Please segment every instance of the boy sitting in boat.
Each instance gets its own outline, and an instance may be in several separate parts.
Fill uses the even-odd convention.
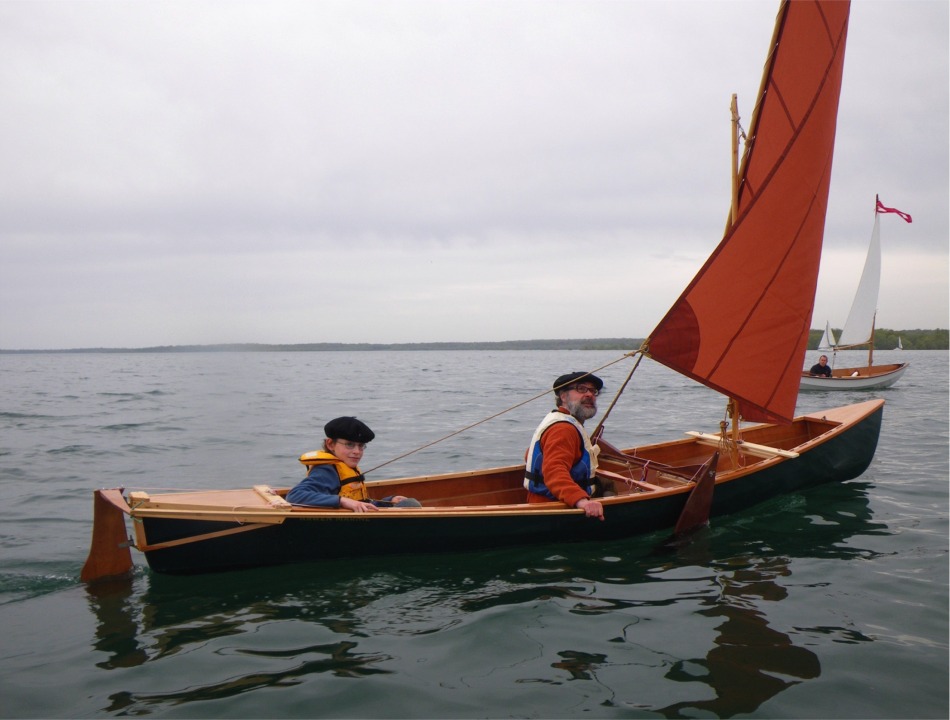
[[[417,500],[399,495],[387,497],[383,500],[374,500],[368,497],[364,483],[364,478],[358,467],[366,446],[376,435],[364,422],[354,417],[337,417],[324,426],[326,438],[323,443],[323,450],[306,453],[299,460],[309,468],[307,477],[288,492],[285,500],[295,505],[328,508],[343,508],[359,513],[377,511],[379,507],[422,507]]]

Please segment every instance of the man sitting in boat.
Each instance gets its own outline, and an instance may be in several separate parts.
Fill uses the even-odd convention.
[[[827,364],[829,358],[825,355],[821,355],[818,363],[812,366],[809,371],[809,376],[824,377],[832,377],[832,369]]]
[[[536,430],[526,454],[525,486],[529,503],[560,501],[569,506],[583,509],[587,517],[604,520],[603,504],[591,498],[597,463],[597,451],[584,427],[584,422],[594,416],[597,410],[596,399],[603,386],[603,381],[595,375],[584,372],[575,372],[558,377],[553,384],[557,404],[557,408],[546,415]]]
[[[299,460],[308,467],[309,472],[306,478],[288,492],[286,500],[295,505],[330,508],[345,508],[359,513],[377,511],[379,507],[421,507],[417,500],[400,495],[387,497],[383,500],[371,500],[366,493],[363,476],[358,467],[366,446],[375,437],[375,433],[363,422],[354,417],[338,417],[327,423],[324,428],[326,438],[323,444],[323,450],[306,453]]]

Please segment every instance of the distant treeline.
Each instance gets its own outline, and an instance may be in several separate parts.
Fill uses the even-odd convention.
[[[950,349],[950,332],[946,329],[936,329],[926,330],[922,329],[904,330],[876,329],[874,335],[874,347],[878,350],[888,350],[897,348],[899,339],[904,350],[945,350]],[[813,351],[817,348],[823,334],[822,330],[811,329],[809,337],[808,348]],[[835,337],[840,337],[841,329],[833,329]]]
[[[563,339],[484,342],[380,343],[317,343],[295,344],[259,344],[251,343],[161,346],[138,348],[92,348],[45,350],[0,350],[0,354],[5,353],[176,353],[199,352],[321,352],[344,351],[409,351],[432,350],[612,350],[631,351],[640,348],[643,339],[621,338],[596,338],[592,339]]]
[[[630,338],[594,338],[585,339],[522,340],[518,341],[483,342],[383,343],[317,343],[295,344],[264,344],[250,343],[160,346],[137,348],[88,348],[45,350],[0,350],[0,354],[29,353],[176,353],[199,352],[294,352],[472,350],[612,350],[627,352],[639,349],[644,339]],[[899,336],[905,350],[950,350],[950,332],[945,329],[923,330],[900,330],[877,329],[875,333],[875,349],[886,350],[896,348]],[[823,330],[810,330],[808,348],[812,350],[817,349]],[[836,337],[841,330],[835,330]]]

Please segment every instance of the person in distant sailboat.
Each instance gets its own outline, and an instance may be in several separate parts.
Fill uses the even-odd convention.
[[[553,385],[557,405],[556,409],[547,414],[536,429],[526,455],[525,486],[529,503],[560,501],[571,507],[583,509],[587,517],[604,520],[603,504],[592,498],[598,451],[584,428],[584,422],[597,413],[597,397],[605,384],[599,377],[587,372],[574,372],[557,377]]]
[[[832,375],[832,369],[827,365],[828,359],[827,355],[821,355],[817,364],[812,366],[809,371],[809,376],[822,377],[826,377],[830,378]]]
[[[370,499],[366,491],[363,476],[358,467],[366,446],[376,435],[364,422],[354,417],[337,417],[324,426],[325,438],[322,450],[304,454],[300,459],[309,469],[308,476],[288,492],[285,500],[295,505],[329,508],[344,508],[358,513],[378,511],[378,507],[422,507],[417,500],[403,496],[391,496],[381,500]]]

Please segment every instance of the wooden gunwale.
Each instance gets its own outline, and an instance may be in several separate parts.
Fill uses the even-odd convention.
[[[569,508],[558,502],[544,503],[524,503],[497,505],[460,505],[425,508],[380,508],[377,512],[356,514],[348,510],[299,507],[283,510],[253,510],[213,509],[209,507],[176,507],[168,505],[134,508],[130,514],[134,518],[156,518],[219,521],[277,525],[290,518],[302,520],[331,519],[350,522],[388,520],[404,518],[483,516],[542,515],[584,514],[582,509]],[[664,488],[650,486],[649,492],[638,492],[598,499],[605,505],[623,504],[688,492],[692,485],[684,485],[680,487]]]

